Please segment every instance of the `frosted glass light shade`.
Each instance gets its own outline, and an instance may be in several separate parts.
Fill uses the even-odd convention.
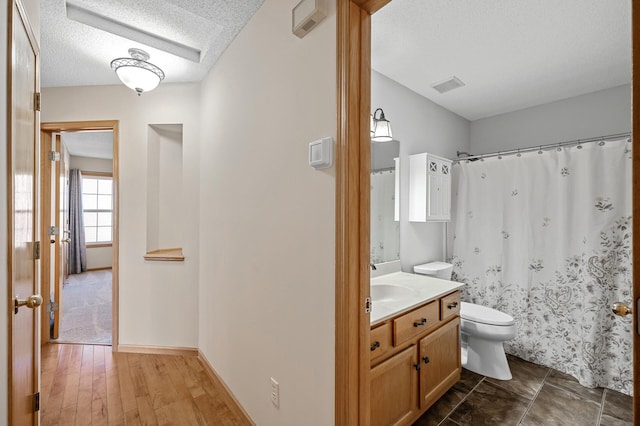
[[[373,142],[388,142],[393,140],[390,122],[386,119],[383,111],[380,107],[373,113],[373,129],[371,138]],[[379,117],[376,117],[376,113],[380,112]]]
[[[157,87],[161,80],[158,75],[144,68],[140,68],[135,66],[122,66],[116,69],[116,73],[124,85],[139,93],[151,91]]]

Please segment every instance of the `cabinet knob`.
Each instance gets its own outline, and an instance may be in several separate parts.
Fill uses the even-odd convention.
[[[416,363],[418,364],[414,364],[414,369],[415,367],[416,371],[420,371],[421,367],[420,363]]]
[[[426,356],[422,358],[425,364],[428,364],[430,361],[429,357],[427,356]]]
[[[380,347],[380,345],[381,345],[379,341],[377,341],[373,344],[372,344],[370,349],[371,351],[375,351],[376,349]]]
[[[457,300],[456,302],[451,303],[447,305],[448,310],[449,309],[453,309],[457,308],[458,304]]]
[[[414,327],[417,327],[425,325],[427,323],[427,319],[425,318],[423,318],[419,321],[415,321],[413,324]]]

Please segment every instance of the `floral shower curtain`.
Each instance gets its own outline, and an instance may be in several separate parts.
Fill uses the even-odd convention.
[[[517,338],[505,343],[506,352],[535,363],[551,367],[576,377],[583,386],[605,387],[628,394],[632,394],[632,325],[630,317],[616,317],[609,306],[616,301],[632,303],[631,287],[631,144],[625,139],[509,156],[488,158],[483,161],[463,162],[454,167],[455,214],[453,251],[454,279],[467,284],[463,290],[463,300],[499,309],[514,317],[517,325]]]

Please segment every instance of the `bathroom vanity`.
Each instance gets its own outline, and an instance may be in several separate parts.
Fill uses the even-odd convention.
[[[371,279],[371,289],[373,304],[371,315],[371,425],[409,425],[418,418],[460,379],[461,368],[460,349],[460,289],[464,284],[435,278],[399,272]]]

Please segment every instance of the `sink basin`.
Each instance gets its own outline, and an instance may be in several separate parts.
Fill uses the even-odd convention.
[[[374,302],[377,301],[383,302],[404,299],[414,296],[415,292],[411,289],[402,286],[389,284],[374,284],[376,285],[371,285],[370,290],[371,297]]]

